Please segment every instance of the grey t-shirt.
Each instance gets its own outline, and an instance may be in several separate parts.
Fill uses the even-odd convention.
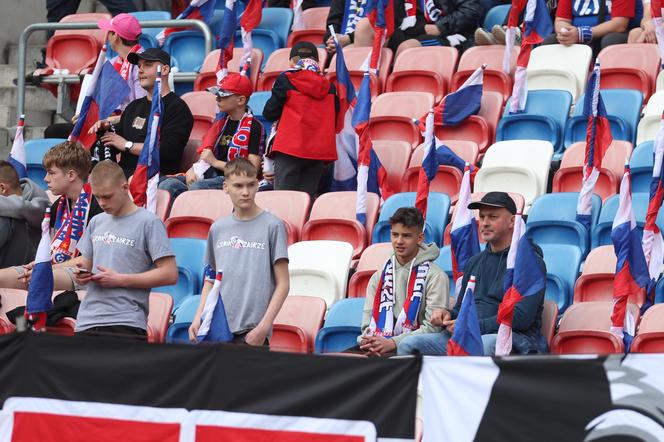
[[[92,273],[98,273],[97,266],[100,265],[119,273],[137,274],[153,269],[155,261],[163,257],[173,256],[164,225],[158,217],[145,209],[140,208],[128,215],[115,217],[105,213],[100,214],[91,219],[82,238],[77,245],[82,256],[93,261]],[[87,286],[87,294],[80,306],[75,331],[81,331],[97,326],[122,325],[147,329],[147,320],[150,289],[128,288],[124,287],[104,288],[91,281]]]
[[[240,333],[253,329],[261,320],[267,309],[275,288],[273,265],[278,259],[287,259],[287,238],[285,228],[281,220],[268,212],[264,211],[251,220],[239,220],[232,215],[219,219],[212,225],[208,236],[205,263],[214,270],[223,272],[221,287],[221,293],[231,333]]]

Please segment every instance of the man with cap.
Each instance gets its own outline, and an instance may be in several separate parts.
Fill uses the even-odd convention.
[[[252,83],[247,77],[236,72],[230,72],[218,85],[206,89],[215,95],[218,107],[222,115],[205,135],[198,150],[200,157],[196,166],[192,166],[186,173],[166,178],[159,184],[159,188],[169,191],[173,199],[186,190],[205,189],[222,189],[224,180],[223,170],[227,162],[231,161],[237,158],[247,158],[258,171],[261,165],[261,156],[264,150],[265,133],[262,125],[258,119],[254,118],[247,104],[253,91]]]
[[[505,292],[503,283],[514,226],[514,216],[517,210],[513,199],[506,192],[489,192],[480,201],[469,204],[469,209],[479,209],[479,226],[481,238],[487,244],[486,249],[470,259],[465,267],[460,294],[453,309],[438,309],[432,313],[431,324],[444,327],[443,332],[405,337],[401,342],[398,349],[398,354],[412,354],[418,352],[423,354],[442,355],[447,354],[447,343],[454,330],[454,325],[459,313],[468,281],[471,275],[475,276],[476,282],[474,294],[485,355],[494,355],[497,333],[499,325],[496,320],[499,305],[503,298]],[[516,304],[513,320],[513,352],[519,354],[541,354],[547,351],[546,341],[540,332],[545,288],[535,295],[524,298]],[[531,242],[539,265],[546,274],[546,269],[539,246]]]
[[[334,85],[324,76],[318,64],[318,49],[310,42],[298,42],[291,49],[290,55],[291,69],[279,75],[274,83],[271,96],[264,108],[263,115],[267,120],[275,122],[272,129],[276,131],[270,150],[274,161],[274,190],[295,190],[307,192],[313,198],[316,194],[318,186],[325,169],[325,165],[337,160],[336,143],[336,117],[339,110],[339,102]]]
[[[152,92],[156,79],[158,66],[161,66],[161,83],[163,110],[160,134],[160,175],[164,176],[178,173],[182,156],[193,126],[193,115],[183,100],[170,90],[167,79],[170,71],[170,55],[159,48],[150,48],[140,53],[131,51],[127,56],[128,61],[138,67],[138,76],[141,87],[145,90],[146,95],[129,103],[122,114],[118,124],[113,124],[107,120],[102,120],[95,125],[97,130],[106,130],[100,141],[105,145],[117,149],[122,155],[119,163],[128,177],[134,173],[146,136],[151,107]]]

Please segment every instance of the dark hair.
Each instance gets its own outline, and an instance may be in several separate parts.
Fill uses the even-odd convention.
[[[125,46],[132,47],[138,44],[139,42],[138,38],[139,38],[141,34],[138,35],[136,40],[129,40],[122,37],[118,34],[113,31],[109,31],[112,32],[114,32],[120,39],[122,44]]]
[[[9,162],[4,160],[0,160],[0,182],[3,182],[13,190],[16,190],[20,188],[19,176],[15,168]]]
[[[401,207],[390,217],[389,221],[390,225],[401,224],[407,227],[416,227],[420,230],[423,230],[424,226],[424,219],[422,214],[420,210],[414,207]]]

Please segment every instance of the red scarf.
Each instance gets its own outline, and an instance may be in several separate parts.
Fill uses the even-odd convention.
[[[131,69],[131,64],[127,59],[128,57],[124,59],[118,55],[113,65],[117,72],[118,71],[122,78],[126,81],[128,80]],[[141,50],[140,44],[136,44],[130,49],[129,53],[137,52]]]
[[[253,120],[253,115],[249,112],[244,114],[239,123],[235,133],[230,141],[227,158],[219,158],[223,161],[231,161],[237,158],[248,158],[249,150],[250,133]],[[200,154],[203,150],[208,149],[213,151],[218,143],[220,138],[224,132],[228,119],[227,115],[216,121],[204,137],[197,151]]]
[[[89,215],[92,195],[90,184],[85,183],[77,200],[72,210],[70,207],[67,197],[63,194],[59,199],[58,208],[56,213],[55,232],[51,244],[52,263],[57,263],[64,262],[76,256],[77,254],[77,242],[82,237]]]

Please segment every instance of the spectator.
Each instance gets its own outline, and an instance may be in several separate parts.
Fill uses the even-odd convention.
[[[224,190],[229,195],[233,205],[233,214],[216,221],[211,227],[207,240],[206,257],[206,277],[199,306],[189,331],[190,340],[196,341],[206,298],[214,283],[216,272],[223,272],[223,282],[221,286],[221,293],[230,329],[234,336],[233,342],[257,346],[267,346],[274,321],[289,291],[289,280],[286,230],[282,221],[256,205],[255,196],[258,189],[257,168],[247,159],[239,158],[227,163],[224,169]]]
[[[67,15],[76,14],[80,4],[80,0],[46,0],[47,16],[48,23],[58,22]],[[124,13],[136,12],[136,8],[132,0],[99,0],[108,10],[113,16]]]
[[[76,264],[75,277],[78,284],[86,284],[87,294],[79,307],[75,332],[80,335],[114,335],[146,340],[147,336],[147,319],[149,307],[149,295],[152,288],[177,283],[178,272],[174,254],[171,250],[164,225],[158,217],[145,209],[135,206],[128,192],[128,183],[120,166],[110,161],[103,161],[97,164],[90,175],[90,183],[94,194],[104,211],[89,223],[78,246],[80,255],[72,261]]]
[[[470,259],[465,267],[460,294],[456,301],[456,305],[451,309],[438,309],[432,313],[431,324],[446,328],[442,332],[410,336],[403,339],[398,348],[398,354],[411,354],[418,352],[425,354],[446,354],[448,341],[454,330],[455,321],[459,313],[469,277],[474,274],[476,281],[474,293],[485,355],[495,355],[496,338],[499,325],[496,320],[499,305],[504,295],[504,287],[503,283],[514,226],[514,216],[516,212],[516,205],[509,195],[503,192],[489,192],[480,201],[469,204],[469,209],[480,209],[480,231],[482,238],[487,244],[486,249]],[[535,295],[524,298],[516,304],[513,319],[513,351],[518,354],[545,353],[547,349],[546,342],[540,331],[545,290],[543,289]],[[541,250],[538,246],[532,243],[540,268],[546,273]]]
[[[314,198],[327,163],[337,160],[336,143],[336,116],[339,110],[339,102],[334,85],[324,77],[318,63],[318,50],[311,42],[298,42],[290,50],[290,61],[292,69],[279,75],[274,83],[271,96],[264,107],[263,116],[270,121],[279,121],[271,150],[274,160],[274,190],[297,190],[307,192]]]
[[[0,160],[0,268],[24,265],[34,260],[36,251],[41,235],[40,227],[44,212],[49,203],[47,194],[33,182],[26,178],[20,179],[14,167],[8,161]]]
[[[43,164],[46,170],[45,182],[52,193],[59,197],[51,206],[50,224],[52,235],[51,253],[54,266],[54,290],[70,290],[79,288],[74,282],[71,259],[77,255],[76,246],[83,233],[83,229],[92,218],[102,211],[91,193],[90,186],[85,183],[91,168],[90,154],[79,143],[66,141],[53,147],[44,155]],[[0,287],[26,289],[30,279],[34,262],[24,265],[0,269]]]
[[[655,24],[651,16],[650,1],[642,1],[643,17],[638,26],[634,27],[629,33],[627,43],[657,43],[655,32]],[[635,0],[638,4],[641,0]]]
[[[425,34],[425,21],[423,13],[417,5],[419,1],[411,0],[394,0],[394,31],[386,43],[386,46],[396,53],[400,45],[406,40],[413,39]],[[373,45],[374,32],[368,18],[362,18],[357,24],[355,28],[354,41],[355,46],[365,47]]]
[[[268,0],[267,5],[269,7],[276,7],[291,8],[291,0]],[[303,10],[319,6],[317,0],[303,0],[302,7]]]
[[[394,354],[405,337],[437,332],[441,329],[431,323],[432,313],[448,304],[449,288],[449,277],[433,262],[439,257],[439,249],[434,243],[423,244],[424,219],[421,212],[415,208],[399,208],[390,219],[393,254],[388,260],[383,268],[375,272],[371,278],[367,287],[362,323],[363,334],[358,339],[360,349],[369,355],[382,356]],[[391,316],[387,321],[396,325],[393,330],[384,329],[377,333],[370,326],[372,315],[377,307],[377,302],[386,314]],[[408,317],[407,299],[417,300],[421,303],[417,309],[416,315]],[[412,322],[412,328],[400,327],[400,317],[406,318]],[[393,300],[385,311],[385,299]],[[413,285],[411,278],[416,278]],[[375,296],[381,296],[378,301]]]
[[[216,122],[206,134],[199,149],[200,159],[209,166],[202,178],[198,177],[193,166],[184,174],[166,178],[160,183],[159,187],[168,191],[173,199],[186,190],[205,189],[222,189],[224,179],[223,170],[227,162],[241,157],[249,159],[256,168],[260,170],[265,137],[264,128],[258,119],[254,118],[247,105],[253,90],[252,82],[245,76],[238,73],[229,73],[218,85],[207,89],[216,96],[219,111],[225,115]]]
[[[332,0],[326,24],[326,32],[323,39],[328,53],[332,54],[337,50],[328,27],[332,25],[341,46],[344,47],[354,42],[354,33],[357,22],[365,16],[367,0]]]
[[[146,96],[130,102],[122,114],[118,125],[113,125],[107,120],[102,120],[95,125],[94,130],[107,130],[101,138],[101,142],[121,152],[120,164],[128,178],[134,173],[146,136],[151,107],[152,91],[156,78],[158,65],[162,67],[161,76],[163,113],[160,134],[160,176],[170,175],[179,173],[181,159],[193,125],[193,117],[185,102],[169,89],[167,78],[170,71],[170,55],[160,49],[150,48],[141,53],[131,52],[127,57],[130,63],[137,65],[140,84],[146,92]]]

